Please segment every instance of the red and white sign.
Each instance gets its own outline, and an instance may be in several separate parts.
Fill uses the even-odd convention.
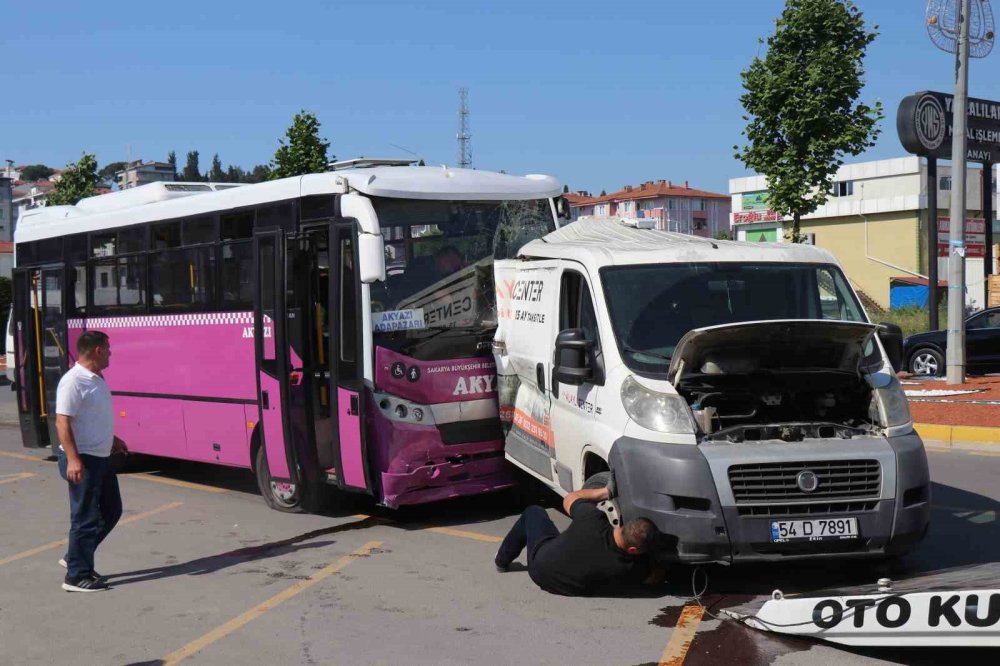
[[[965,222],[964,238],[965,242],[965,257],[985,257],[985,220],[981,218],[967,218]],[[950,218],[941,216],[938,220],[938,257],[948,257],[948,252],[950,225]]]
[[[772,210],[756,211],[733,212],[733,223],[738,224],[764,222],[781,221],[784,217]]]

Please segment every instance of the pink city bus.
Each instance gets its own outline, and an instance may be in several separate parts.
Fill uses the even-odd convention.
[[[564,209],[560,184],[553,178],[423,166],[399,160],[352,160],[327,172],[237,187],[197,183],[157,183],[24,213],[15,234],[14,375],[24,446],[56,446],[53,412],[57,380],[75,361],[75,339],[88,328],[110,335],[114,358],[105,375],[114,397],[117,433],[138,453],[252,469],[267,504],[281,511],[311,510],[329,485],[374,496],[382,505],[396,507],[503,489],[514,482],[504,455],[491,344],[497,321],[493,260],[509,258],[526,242],[554,230]]]

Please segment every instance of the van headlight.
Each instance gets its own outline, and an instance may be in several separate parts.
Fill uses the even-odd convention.
[[[621,397],[624,408],[629,417],[642,427],[659,432],[681,434],[692,434],[695,426],[691,412],[686,402],[681,396],[653,391],[640,384],[630,376],[622,384]]]
[[[893,427],[908,424],[912,419],[908,405],[908,401],[903,388],[897,377],[893,375],[887,385],[873,390],[873,398],[878,408],[884,427]]]

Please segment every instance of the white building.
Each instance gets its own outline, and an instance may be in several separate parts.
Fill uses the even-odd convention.
[[[951,166],[938,164],[938,183],[929,184],[925,159],[908,157],[842,165],[834,180],[833,193],[828,202],[800,220],[801,232],[808,240],[833,252],[842,264],[854,286],[882,307],[890,306],[890,287],[894,278],[927,278],[926,231],[931,217],[926,205],[929,187],[937,186],[939,230],[948,227],[939,218],[948,218],[951,199]],[[763,175],[730,179],[729,189],[732,199],[731,227],[736,240],[783,242],[791,227],[791,218],[778,215],[767,206],[767,182]],[[982,217],[982,171],[969,167],[966,181],[967,301],[975,307],[984,307],[986,302],[984,283],[985,223]],[[943,247],[939,242],[938,281],[947,280],[946,233],[941,230],[945,238]],[[996,172],[993,174],[993,229],[997,230]]]

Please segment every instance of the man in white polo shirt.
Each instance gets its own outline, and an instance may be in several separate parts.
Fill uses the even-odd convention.
[[[99,331],[85,331],[77,341],[77,362],[60,380],[57,391],[56,410],[56,428],[61,447],[58,455],[60,474],[68,481],[71,513],[71,525],[66,556],[61,562],[67,569],[62,589],[74,592],[90,592],[110,589],[108,583],[94,571],[94,555],[98,546],[116,525],[122,513],[122,503],[116,474],[111,465],[111,453],[127,453],[124,443],[114,435],[114,416],[111,394],[101,372],[109,366],[111,351],[108,335]]]

